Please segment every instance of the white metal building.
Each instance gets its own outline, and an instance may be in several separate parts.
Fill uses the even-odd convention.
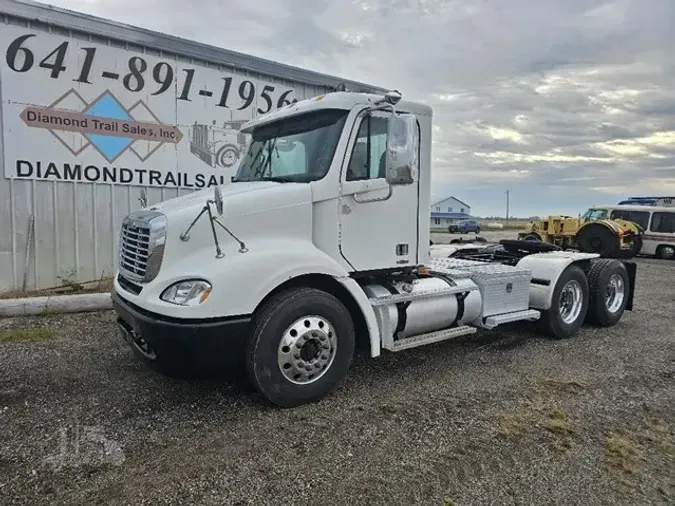
[[[380,88],[321,74],[31,1],[0,0],[0,217],[0,290],[47,288],[69,282],[81,283],[112,275],[117,257],[117,233],[122,217],[139,207],[140,190],[147,187],[149,204],[216,184],[228,184],[248,139],[238,131],[244,121],[288,103],[334,90],[342,84],[354,91],[385,92]]]
[[[431,205],[430,224],[430,228],[435,229],[446,229],[451,223],[455,223],[463,219],[467,219],[471,217],[471,209],[469,205],[453,196],[450,196]]]

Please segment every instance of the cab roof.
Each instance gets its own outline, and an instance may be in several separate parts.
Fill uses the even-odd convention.
[[[250,133],[252,129],[275,121],[283,118],[287,118],[315,110],[330,109],[338,109],[349,110],[358,105],[367,107],[384,98],[383,94],[360,93],[345,91],[340,91],[317,96],[299,101],[276,110],[249,121],[242,126],[241,132]],[[419,116],[432,116],[432,108],[424,104],[401,100],[394,106],[397,111],[410,113]]]

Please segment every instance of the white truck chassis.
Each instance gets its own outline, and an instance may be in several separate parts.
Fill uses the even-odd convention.
[[[613,326],[632,305],[636,267],[632,262],[600,258],[595,254],[556,251],[554,246],[517,240],[454,250],[450,258],[441,248],[428,249],[428,213],[418,211],[429,207],[430,117],[427,110],[410,103],[403,105],[418,113],[398,115],[392,106],[401,98],[392,93],[382,97],[337,93],[293,104],[250,122],[255,136],[232,185],[206,190],[155,205],[124,218],[120,240],[120,260],[112,298],[121,333],[141,359],[170,374],[199,358],[229,357],[244,364],[251,382],[266,399],[279,406],[290,407],[319,400],[335,389],[348,370],[357,344],[365,343],[371,357],[463,336],[511,322],[530,321],[542,332],[557,338],[571,337],[585,324]],[[379,124],[370,122],[371,112],[389,108],[387,147],[380,158],[380,177],[347,178],[358,125],[367,124],[367,154],[378,148],[371,138]],[[283,170],[324,167],[324,173],[274,174],[281,166],[279,160],[287,160]],[[221,244],[217,231],[228,232]],[[382,224],[384,214],[392,218]]]

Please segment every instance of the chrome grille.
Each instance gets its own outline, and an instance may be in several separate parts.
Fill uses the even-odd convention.
[[[122,224],[120,243],[120,254],[119,265],[131,279],[140,280],[144,278],[146,272],[148,259],[150,252],[150,227],[139,225],[133,222],[126,222]]]
[[[155,278],[162,261],[164,244],[166,233],[166,216],[156,211],[138,211],[124,218],[119,239],[119,252],[118,265],[120,274],[132,282],[145,283]]]

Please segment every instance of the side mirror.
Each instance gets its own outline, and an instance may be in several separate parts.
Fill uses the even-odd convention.
[[[216,210],[219,215],[222,216],[223,214],[223,200],[222,193],[218,185],[214,185],[214,202],[216,206]]]
[[[148,197],[146,188],[142,188],[140,192],[139,202],[140,202],[141,209],[145,209],[147,207],[148,201]]]
[[[415,116],[409,114],[393,115],[388,120],[387,143],[387,159],[386,180],[391,185],[406,185],[411,184],[416,180],[418,171],[419,133]]]

